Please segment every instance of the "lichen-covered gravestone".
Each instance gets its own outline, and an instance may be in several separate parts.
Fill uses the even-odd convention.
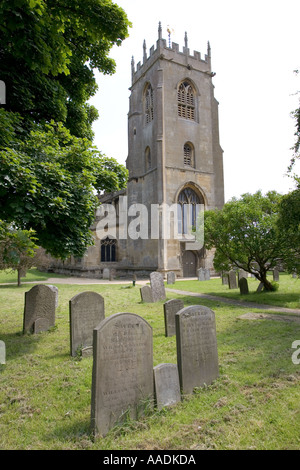
[[[27,292],[25,294],[25,300],[23,324],[23,333],[31,332],[32,333],[37,333],[48,330],[51,327],[55,326],[55,318],[56,300],[57,296],[55,290],[48,286],[40,284],[33,287]]]
[[[169,406],[175,404],[181,400],[180,385],[179,380],[178,369],[176,364],[164,363],[158,365],[153,369],[154,375],[155,396],[156,400],[156,405],[159,410],[166,406]]]
[[[72,356],[76,356],[80,350],[81,356],[88,356],[92,354],[93,338],[93,329],[105,318],[104,303],[104,298],[98,293],[91,291],[85,291],[74,296],[69,302],[70,332],[70,347]]]
[[[140,287],[141,300],[144,302],[148,303],[152,303],[153,301],[152,290],[150,286],[146,285],[141,288]]]
[[[150,275],[150,283],[152,291],[153,301],[154,302],[167,299],[166,298],[166,294],[165,290],[164,281],[162,274],[158,272],[152,272]]]
[[[178,299],[172,299],[164,303],[164,314],[165,332],[165,336],[167,337],[172,336],[176,334],[175,321],[175,316],[177,312],[183,308],[184,308],[184,303],[182,300]]]
[[[180,382],[182,393],[187,394],[192,393],[194,388],[210,384],[219,376],[218,355],[216,333],[215,316],[214,312],[206,306],[196,305],[195,306],[185,307],[176,314],[176,331],[177,359]]]
[[[93,433],[105,436],[114,425],[120,423],[128,416],[132,419],[138,418],[138,410],[142,413],[143,407],[153,406],[154,397],[153,374],[153,338],[151,326],[140,316],[130,313],[117,313],[103,320],[94,330],[91,413],[91,425]]]
[[[237,279],[236,272],[232,270],[231,270],[228,275],[228,279],[229,289],[233,289],[237,288]]]
[[[167,273],[167,284],[175,284],[176,279],[176,275],[175,272],[171,271]]]

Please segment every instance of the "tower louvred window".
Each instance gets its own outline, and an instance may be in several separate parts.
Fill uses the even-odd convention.
[[[195,93],[193,88],[190,83],[185,81],[181,83],[178,89],[178,116],[190,120],[195,120]]]

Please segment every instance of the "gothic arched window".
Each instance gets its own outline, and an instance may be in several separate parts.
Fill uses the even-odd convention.
[[[195,93],[194,89],[191,84],[187,81],[183,81],[179,86],[177,95],[178,111],[178,116],[186,119],[195,121]]]
[[[151,122],[154,118],[153,98],[153,90],[150,84],[147,85],[145,92],[145,110],[146,122],[147,124]]]
[[[194,149],[192,145],[193,144],[187,143],[184,145],[183,152],[183,157],[184,165],[187,166],[194,167]]]
[[[178,234],[186,234],[190,233],[190,227],[195,227],[199,211],[200,211],[200,205],[204,203],[203,198],[199,196],[191,187],[185,187],[180,193],[178,197]]]
[[[151,157],[151,152],[150,147],[147,147],[145,151],[145,170],[148,171],[150,170],[152,166]]]
[[[101,262],[115,262],[116,260],[116,253],[117,241],[118,240],[107,237],[101,240]]]

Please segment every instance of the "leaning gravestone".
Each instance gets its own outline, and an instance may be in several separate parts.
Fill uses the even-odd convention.
[[[176,275],[175,272],[171,271],[167,273],[167,284],[175,284],[176,279]]]
[[[6,347],[4,341],[0,340],[0,364],[6,364]]]
[[[40,284],[33,287],[27,292],[25,294],[25,302],[23,324],[23,333],[29,332],[38,333],[47,330],[55,325],[56,292],[48,286]]]
[[[249,293],[248,282],[246,278],[245,277],[241,277],[239,281],[240,294],[244,295]]]
[[[279,270],[276,268],[274,268],[273,273],[273,280],[277,282],[279,281]]]
[[[209,385],[219,376],[217,341],[216,336],[215,313],[207,307],[199,305],[184,308],[176,314],[176,330],[177,358],[180,382],[182,393],[187,394],[192,393],[194,388],[203,386],[204,384]]]
[[[105,319],[94,329],[93,352],[92,390],[91,409],[91,424],[93,433],[105,436],[112,427],[128,417],[136,420],[138,409],[142,410],[142,406],[153,405],[154,395],[153,372],[153,347],[152,328],[145,320],[136,314],[128,313],[117,313]]]
[[[176,334],[175,320],[175,316],[177,312],[183,308],[184,308],[184,303],[182,300],[178,299],[172,299],[164,303],[164,312],[165,332],[165,336],[167,337],[172,336]]]
[[[164,281],[162,274],[158,272],[152,272],[150,275],[150,283],[152,291],[153,301],[153,302],[157,302],[158,301],[163,300],[166,298],[166,294],[165,290]]]
[[[153,368],[154,376],[154,382],[156,403],[158,410],[162,409],[163,407],[172,405],[178,402],[180,402],[181,398],[179,378],[177,364],[162,363]]]
[[[87,292],[82,292],[74,296],[69,302],[70,334],[70,342],[71,356],[75,356],[80,351],[82,356],[88,356],[92,354],[93,338],[93,329],[105,318],[104,303],[104,298],[99,294],[92,291],[85,291]]]
[[[233,289],[237,288],[237,281],[236,272],[232,270],[228,273],[228,279],[229,289]]]
[[[147,285],[140,288],[141,300],[144,302],[148,303],[152,303],[153,301],[152,290],[150,286]]]

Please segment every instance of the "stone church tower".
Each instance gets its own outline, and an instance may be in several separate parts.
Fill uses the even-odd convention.
[[[128,150],[127,167],[129,171],[128,196],[128,205],[139,203],[146,205],[150,215],[150,205],[161,204],[171,205],[178,204],[183,208],[177,215],[179,226],[183,231],[184,203],[201,204],[207,209],[220,208],[224,205],[223,153],[219,143],[218,114],[218,103],[214,97],[214,87],[212,83],[211,56],[210,45],[204,58],[197,51],[190,55],[187,34],[182,53],[174,42],[170,48],[162,37],[161,24],[159,26],[156,48],[152,47],[148,58],[144,41],[143,62],[136,65],[132,59],[132,80],[129,112],[128,117]],[[131,253],[131,259],[134,266],[156,269],[164,273],[171,270],[182,276],[195,276],[198,267],[212,267],[211,256],[194,243],[187,241],[184,236],[179,239],[162,239],[160,234],[160,239],[136,240],[127,243],[127,253]]]
[[[167,272],[175,271],[178,276],[189,277],[196,276],[198,267],[212,268],[212,253],[206,253],[201,246],[187,236],[187,217],[190,225],[195,225],[199,204],[205,209],[220,208],[224,205],[223,154],[219,141],[218,116],[218,103],[214,97],[214,87],[212,82],[211,55],[210,45],[204,58],[196,50],[192,55],[188,47],[188,39],[186,34],[182,53],[177,43],[168,44],[162,37],[162,29],[159,23],[157,46],[152,46],[148,57],[145,41],[143,47],[143,61],[136,66],[132,58],[132,78],[128,120],[128,157],[126,163],[129,173],[128,185],[126,190],[100,196],[100,203],[114,206],[118,218],[117,229],[113,234],[101,235],[96,230],[99,218],[95,221],[95,245],[89,249],[85,257],[79,260],[72,259],[68,267],[75,274],[99,277],[105,277],[109,271],[120,277],[128,275],[147,276],[153,271]],[[179,235],[175,239],[170,232],[168,237],[163,230],[165,216],[162,207],[170,208],[176,206],[176,214],[169,212],[170,218],[178,228]],[[137,231],[138,220],[144,222],[139,235],[128,236],[133,223]],[[143,218],[137,219],[137,214],[142,214],[144,209]]]

